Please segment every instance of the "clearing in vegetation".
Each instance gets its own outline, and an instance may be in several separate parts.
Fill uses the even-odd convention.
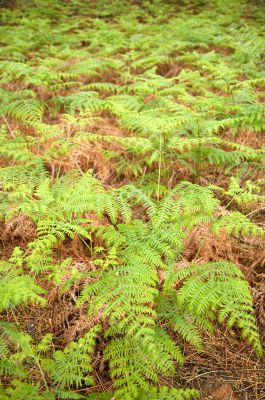
[[[135,400],[234,399],[265,399],[265,373],[263,351],[265,340],[265,254],[264,245],[265,187],[264,170],[265,138],[265,8],[263,2],[242,0],[144,1],[17,0],[1,2],[0,49],[0,272],[0,400],[96,399]]]

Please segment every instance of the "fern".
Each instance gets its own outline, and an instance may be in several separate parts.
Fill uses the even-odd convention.
[[[94,382],[90,374],[92,371],[92,359],[90,355],[93,353],[95,342],[95,337],[101,327],[97,325],[88,332],[77,342],[71,342],[71,344],[62,351],[58,350],[53,353],[53,359],[49,359],[43,360],[43,365],[45,369],[51,377],[54,383],[58,385],[56,389],[61,388],[61,394],[63,394],[63,389],[72,385],[79,387],[84,384],[89,386]]]
[[[245,183],[245,187],[241,187],[237,179],[233,177],[230,178],[229,186],[228,190],[226,192],[227,195],[231,196],[232,199],[239,205],[243,204],[244,205],[250,204],[253,203],[260,203],[264,202],[265,198],[264,196],[259,194],[260,191],[261,193],[261,187],[250,180],[246,181]]]
[[[173,268],[182,248],[180,244],[185,238],[184,229],[191,228],[194,222],[211,218],[218,203],[208,189],[186,183],[179,186],[175,192],[175,197],[171,195],[158,205],[155,210],[153,204],[147,205],[151,218],[148,224],[137,221],[117,226],[117,231],[112,227],[103,230],[103,236],[108,246],[114,246],[119,257],[119,264],[97,273],[97,281],[85,287],[77,304],[87,301],[89,305],[89,315],[100,314],[103,321],[108,318],[109,327],[105,335],[113,339],[106,348],[105,357],[109,362],[111,375],[114,380],[115,392],[119,398],[137,398],[140,388],[148,394],[148,381],[158,382],[159,374],[170,376],[174,373],[171,357],[181,364],[183,360],[180,349],[173,343],[169,335],[157,325],[160,319],[179,334],[199,350],[202,348],[202,340],[198,328],[213,332],[212,320],[216,315],[220,322],[229,317],[228,325],[230,329],[235,323],[242,328],[242,336],[247,337],[259,356],[262,351],[252,311],[252,303],[247,284],[238,268],[232,264],[227,263],[207,264],[201,267],[201,276],[199,267],[191,267],[175,273]],[[158,292],[158,272],[161,268],[167,272],[163,295]],[[186,278],[188,278],[179,291],[171,290],[172,285]],[[235,292],[240,285],[240,295],[235,296]],[[182,212],[182,221],[177,219]],[[141,281],[141,290],[138,289]]]
[[[13,380],[12,382],[12,386],[5,390],[1,389],[1,386],[0,389],[0,394],[2,399],[5,400],[22,400],[26,398],[29,400],[54,400],[55,396],[48,392],[44,392],[40,393],[40,389],[39,385],[36,385],[23,382],[17,380]]]
[[[213,223],[213,231],[218,233],[220,229],[224,228],[228,234],[233,234],[237,237],[241,235],[246,236],[250,235],[251,236],[264,236],[265,232],[263,228],[251,222],[248,218],[238,211],[234,211],[227,214],[221,217]]]
[[[43,107],[42,103],[35,99],[29,99],[27,100],[15,100],[9,103],[2,111],[2,112],[14,117],[15,118],[22,121],[22,122],[29,123],[35,123],[40,122],[42,117],[43,111]]]
[[[264,230],[259,218],[264,207],[264,181],[260,178],[264,168],[264,150],[261,136],[264,129],[264,81],[263,63],[264,33],[259,26],[264,21],[260,5],[247,2],[208,1],[161,2],[99,1],[92,5],[78,0],[66,1],[37,0],[30,2],[15,0],[15,7],[1,7],[0,42],[0,163],[1,279],[0,372],[2,379],[0,397],[4,399],[77,399],[81,398],[154,399],[191,399],[199,397],[196,390],[178,387],[177,374],[184,361],[182,349],[186,341],[198,352],[203,350],[204,333],[213,334],[217,323],[235,331],[254,348],[258,357],[262,353],[248,284],[239,268],[226,260],[202,263],[180,262],[186,255],[187,237],[195,227],[210,228],[217,234],[224,231],[240,243],[245,236],[264,237]],[[28,306],[35,304],[41,315],[43,306],[54,307],[50,297],[41,287],[43,282],[46,287],[55,287],[59,302],[74,301],[81,317],[87,312],[93,323],[87,332],[77,332],[75,339],[66,344],[61,332],[54,339],[46,326],[42,337],[25,334],[20,315],[28,317]],[[108,392],[80,395],[98,389],[98,356],[111,383]],[[101,167],[110,172],[104,179],[99,179]],[[76,323],[70,317],[69,330]],[[32,228],[28,235],[27,222]],[[7,323],[11,318],[16,326]]]
[[[41,288],[41,287],[37,285],[32,277],[23,273],[22,266],[23,261],[21,251],[19,248],[15,248],[12,256],[9,261],[1,261],[0,266],[0,273],[1,279],[0,290],[1,294],[0,311],[10,308],[15,308],[17,305],[29,303],[37,303],[42,305],[45,304],[45,300],[40,296],[46,292]]]
[[[177,303],[180,307],[184,307],[185,311],[194,316],[196,324],[196,317],[204,319],[207,316],[213,316],[217,312],[219,322],[227,321],[227,325],[230,329],[233,325],[237,325],[240,329],[244,338],[248,338],[248,342],[253,345],[255,350],[258,355],[262,355],[262,350],[253,312],[251,293],[242,273],[238,267],[233,264],[226,261],[220,261],[215,263],[207,263],[200,266],[191,266],[180,270],[173,274],[169,281],[183,281],[178,293]]]
[[[199,398],[199,393],[194,389],[173,389],[175,388],[170,389],[166,386],[162,386],[162,387],[158,389],[156,388],[151,388],[150,392],[150,396],[146,397],[142,393],[143,399],[151,398],[155,400],[164,400],[175,399],[173,400],[194,399]]]

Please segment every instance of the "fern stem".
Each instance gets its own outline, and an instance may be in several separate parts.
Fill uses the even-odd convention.
[[[157,193],[157,199],[159,202],[160,193],[160,189],[161,173],[162,156],[162,135],[160,132],[159,152],[159,163],[158,176]]]
[[[8,121],[4,115],[3,113],[2,116],[2,117],[7,127],[11,137],[14,139],[16,139],[16,138],[12,130],[12,129],[9,124]]]
[[[194,259],[193,257],[193,261],[195,261],[199,255],[203,247],[206,242],[209,235],[208,231],[205,236],[202,239],[199,245],[196,253]]]
[[[60,175],[60,172],[63,160],[60,160],[58,171],[57,170],[56,181],[59,177]]]
[[[15,322],[18,327],[19,327],[19,323],[15,314],[12,308],[10,308],[10,310],[14,319]]]
[[[44,385],[46,390],[49,391],[49,388],[46,380],[45,375],[43,371],[40,363],[38,358],[34,358],[35,361],[41,375]]]
[[[230,87],[230,91],[232,99],[233,104],[235,105],[235,101],[233,91]]]
[[[199,159],[197,165],[197,178],[199,184],[201,179],[202,165],[202,147],[200,143],[199,145]]]

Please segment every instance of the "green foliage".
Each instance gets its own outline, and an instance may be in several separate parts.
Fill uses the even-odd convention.
[[[261,180],[256,182],[250,181],[252,180],[247,180],[244,185],[244,187],[241,187],[237,179],[233,177],[231,177],[229,187],[225,194],[229,195],[238,205],[245,205],[253,203],[263,203],[265,199],[264,195],[259,194],[262,190],[262,186],[263,182]]]
[[[39,385],[36,385],[30,384],[16,380],[12,380],[12,385],[8,389],[4,390],[0,387],[0,391],[1,399],[6,400],[22,400],[26,399],[31,400],[54,400],[55,398],[52,394],[48,392],[44,392],[40,393],[39,390],[40,390]]]
[[[8,323],[0,323],[0,331],[2,334],[0,343],[3,351],[0,366],[2,374],[8,374],[12,376],[21,377],[30,376],[30,370],[34,365],[38,369],[46,391],[40,393],[40,385],[29,384],[15,379],[12,383],[14,387],[3,390],[3,395],[17,396],[22,399],[27,394],[29,398],[48,399],[55,399],[57,394],[58,398],[67,399],[77,399],[83,397],[71,391],[67,390],[69,386],[79,387],[84,384],[89,385],[93,384],[93,379],[90,373],[92,372],[92,355],[94,351],[95,343],[95,338],[100,329],[99,324],[94,327],[76,342],[72,342],[62,351],[56,350],[51,353],[51,348],[52,335],[48,334],[37,344],[33,344],[31,336],[20,331],[15,327]],[[12,344],[16,346],[17,350],[15,354],[11,353]],[[49,391],[47,383],[47,375],[52,383]],[[45,356],[50,353],[50,358]]]
[[[4,378],[0,387],[0,399],[54,400],[59,399],[194,399],[200,397],[196,390],[178,387],[177,373],[185,361],[182,349],[186,341],[198,352],[203,350],[204,333],[213,334],[217,324],[239,333],[260,357],[262,353],[248,282],[239,267],[228,260],[214,259],[203,263],[198,259],[187,261],[185,253],[187,240],[193,229],[202,226],[218,235],[223,231],[242,242],[248,236],[264,238],[264,229],[257,216],[264,208],[264,151],[262,135],[265,128],[264,97],[265,78],[263,68],[264,31],[259,27],[264,21],[259,5],[242,0],[233,2],[221,1],[110,1],[17,0],[11,9],[2,7],[0,11],[0,168],[0,313],[0,375]],[[90,323],[66,344],[60,334],[53,338],[48,321],[36,337],[25,327],[28,310],[37,307],[40,316],[47,306],[53,307],[50,296],[42,287],[55,289],[58,301],[74,303],[81,318],[87,313]],[[98,387],[98,359],[111,385],[108,392],[84,394]],[[194,252],[199,254],[204,238]],[[75,316],[66,323],[75,326]]]
[[[150,389],[150,394],[147,398],[143,392],[141,395],[143,399],[151,399],[151,398],[155,400],[168,400],[172,399],[177,400],[182,400],[187,399],[187,400],[199,398],[199,392],[193,389],[177,389],[171,388],[171,389],[165,386],[162,386],[162,387],[158,389],[154,387]]]
[[[24,274],[22,267],[23,260],[21,251],[19,248],[15,248],[9,261],[0,261],[0,295],[1,299],[0,304],[0,311],[11,308],[11,309],[21,304],[25,304],[29,302],[44,305],[45,301],[41,295],[46,291],[36,284],[34,278],[28,274]]]
[[[43,363],[45,369],[49,374],[54,384],[58,384],[57,389],[59,388],[63,389],[72,385],[79,387],[83,385],[89,385],[93,384],[93,379],[90,374],[92,371],[92,359],[91,354],[93,354],[95,343],[95,337],[100,330],[98,324],[76,342],[71,342],[69,346],[64,349],[64,351],[58,350],[54,352],[51,359],[44,360]]]
[[[223,216],[216,220],[213,224],[213,231],[218,233],[220,229],[224,228],[227,233],[235,235],[237,238],[241,235],[246,236],[265,236],[265,230],[257,225],[251,222],[248,218],[238,211],[234,211],[227,214]]]
[[[203,327],[212,330],[212,326],[208,324],[217,314],[218,322],[226,322],[229,329],[236,324],[241,330],[243,337],[247,337],[249,342],[253,345],[258,355],[262,355],[262,350],[253,312],[251,293],[243,274],[238,267],[231,263],[226,261],[221,261],[204,264],[199,266],[196,265],[181,269],[170,276],[169,281],[174,283],[183,282],[175,298],[173,292],[173,302],[170,298],[171,308],[166,301],[166,311],[169,309],[172,315],[174,312],[173,304],[180,308],[184,314],[189,315],[199,327]],[[184,338],[189,341],[188,333],[180,331]],[[175,330],[178,330],[174,315],[172,322]]]
[[[86,286],[82,293],[78,305],[88,301],[89,316],[100,314],[102,321],[108,320],[110,326],[105,335],[113,339],[106,347],[105,356],[109,363],[111,373],[118,398],[139,398],[139,387],[148,392],[148,381],[158,382],[158,375],[173,376],[175,369],[173,359],[181,364],[183,360],[180,348],[176,346],[165,329],[166,324],[200,351],[202,347],[202,340],[199,328],[213,332],[212,320],[215,318],[222,322],[228,318],[228,328],[237,325],[242,329],[242,336],[247,338],[256,350],[258,355],[263,354],[253,314],[252,303],[248,285],[238,267],[228,262],[211,263],[174,272],[175,263],[182,249],[187,229],[191,229],[194,224],[211,219],[218,204],[209,189],[183,182],[160,203],[147,205],[151,217],[148,223],[135,220],[130,223],[103,228],[103,236],[108,246],[114,246],[116,254],[119,254],[119,264],[98,272],[96,281]],[[158,292],[159,270],[165,270],[166,276],[162,292]],[[177,292],[171,288],[184,280],[188,279]],[[160,328],[160,320],[163,321],[163,329]]]

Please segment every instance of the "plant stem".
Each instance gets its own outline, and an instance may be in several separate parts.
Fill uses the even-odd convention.
[[[11,127],[10,126],[7,119],[6,118],[4,114],[2,114],[2,117],[7,127],[11,137],[14,139],[16,139],[16,138]]]
[[[160,189],[161,173],[162,156],[162,135],[160,132],[160,136],[159,151],[159,162],[158,177],[157,194],[157,199],[159,202],[160,193]]]

